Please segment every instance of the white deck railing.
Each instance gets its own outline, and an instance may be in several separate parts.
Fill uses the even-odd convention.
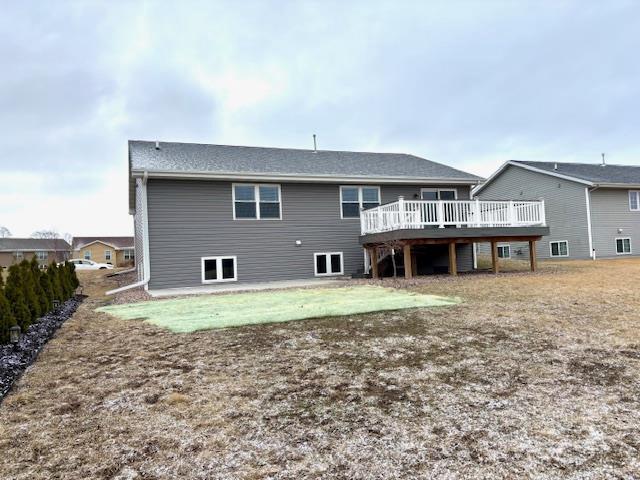
[[[361,212],[361,234],[377,233],[402,229],[418,229],[433,226],[443,228],[447,226],[466,227],[511,227],[546,226],[544,200],[538,201],[493,201],[471,200],[439,200],[435,201],[419,200],[405,200],[400,196],[398,201],[370,209]]]

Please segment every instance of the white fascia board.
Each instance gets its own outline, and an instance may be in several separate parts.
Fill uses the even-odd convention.
[[[247,173],[221,172],[216,173],[191,171],[187,172],[163,171],[147,171],[150,178],[199,179],[230,180],[264,181],[298,183],[330,183],[367,184],[375,183],[390,184],[460,185],[476,185],[481,181],[477,179],[460,179],[429,177],[393,177],[371,176],[348,176],[312,175]],[[131,175],[135,178],[142,178],[145,172],[133,170]]]
[[[596,185],[592,182],[567,175],[538,168],[528,165],[522,164],[516,161],[507,161],[493,174],[487,179],[487,181],[475,188],[472,193],[474,196],[481,192],[486,186],[509,166],[514,166],[538,173],[578,183],[589,186],[593,186]]]
[[[604,188],[625,189],[640,189],[640,184],[636,184],[616,183],[598,183],[597,186],[599,188]]]

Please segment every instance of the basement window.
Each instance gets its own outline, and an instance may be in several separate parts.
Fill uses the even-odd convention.
[[[497,253],[499,258],[509,259],[511,258],[510,245],[511,244],[504,244],[502,245],[498,245],[497,248]]]
[[[314,272],[315,276],[326,276],[343,275],[343,252],[331,252],[329,253],[314,253]]]
[[[202,283],[228,282],[237,280],[237,256],[228,256],[224,257],[201,257]]]
[[[631,246],[631,238],[627,237],[625,238],[617,238],[615,239],[616,245],[616,253],[619,255],[630,254],[632,253]]]
[[[568,250],[568,241],[555,241],[550,243],[550,251],[551,257],[569,257]]]

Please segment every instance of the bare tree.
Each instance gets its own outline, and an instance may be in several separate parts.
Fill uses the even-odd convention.
[[[40,231],[33,232],[31,235],[32,238],[45,239],[59,239],[61,235],[57,232],[53,230],[38,230]]]
[[[381,244],[381,247],[389,251],[390,253],[391,261],[393,269],[393,277],[396,278],[397,274],[396,251],[402,251],[404,245],[402,241],[398,240],[389,240]]]
[[[0,238],[4,238],[11,237],[12,235],[11,231],[6,227],[4,226],[0,226]]]
[[[50,239],[52,242],[48,242],[51,249],[54,253],[55,261],[62,261],[67,259],[67,253],[59,248],[64,245],[60,244],[61,236],[57,231],[53,230],[38,230],[40,231],[33,232],[31,236],[32,238],[45,239]]]
[[[73,240],[73,235],[67,232],[68,233],[64,233],[63,237],[65,241],[71,245]]]

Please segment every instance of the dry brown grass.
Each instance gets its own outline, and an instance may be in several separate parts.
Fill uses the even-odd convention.
[[[539,273],[482,274],[384,282],[435,294],[462,296],[466,303],[451,308],[412,310],[177,335],[137,321],[122,321],[92,311],[105,301],[100,292],[115,285],[98,273],[82,276],[90,297],[61,329],[0,408],[0,477],[21,479],[90,478],[245,478],[635,478],[640,470],[640,326],[638,286],[640,260],[542,263]]]

